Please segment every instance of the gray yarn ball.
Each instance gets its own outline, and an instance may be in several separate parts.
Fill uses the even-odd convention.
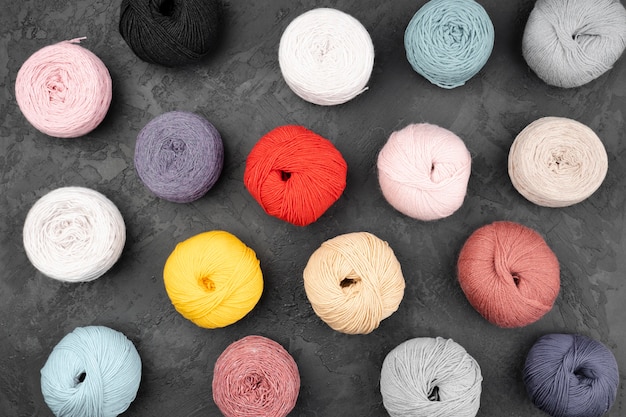
[[[620,57],[626,47],[626,10],[619,0],[538,0],[528,19],[523,36],[522,49],[523,55],[530,68],[547,84],[564,88],[571,88],[581,86],[599,77],[610,69]]]
[[[471,357],[463,347],[451,339],[422,337],[408,340],[400,344],[389,353],[383,362],[380,379],[380,388],[384,406],[391,417],[474,417],[479,410],[482,387],[482,376],[480,368],[475,359]]]

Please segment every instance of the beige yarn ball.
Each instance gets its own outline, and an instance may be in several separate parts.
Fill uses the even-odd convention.
[[[303,272],[305,291],[315,313],[334,330],[349,334],[367,334],[376,329],[382,320],[392,315],[398,308],[404,294],[405,284],[400,265],[388,243],[367,232],[359,232],[341,235],[326,241],[311,256]]]
[[[513,185],[520,194],[530,201],[538,205],[548,207],[564,207],[576,204],[588,198],[600,187],[607,173],[608,167],[608,159],[606,151],[599,137],[586,125],[571,119],[559,117],[544,117],[533,122],[520,132],[511,146],[508,161],[508,171]]]

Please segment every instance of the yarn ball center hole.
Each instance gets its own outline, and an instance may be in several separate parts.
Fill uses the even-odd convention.
[[[257,392],[261,396],[269,390],[266,378],[256,373],[251,373],[253,374],[246,375],[244,381],[244,385],[243,387],[245,392]]]
[[[361,280],[359,277],[346,277],[340,281],[340,286],[342,289],[344,293],[349,293],[351,292],[357,287]]]
[[[595,378],[594,372],[584,367],[579,367],[574,370],[574,374],[578,379],[580,383],[584,382],[589,385],[591,385],[591,380],[594,380]]]
[[[280,173],[282,182],[283,181],[288,181],[291,177],[292,174],[289,172],[281,170]]]
[[[438,386],[434,386],[429,393],[428,396],[429,401],[440,401],[439,388]]]
[[[75,384],[77,385],[83,382],[85,382],[84,381],[86,377],[86,373],[85,372],[81,372],[75,379]]]
[[[162,0],[158,7],[158,11],[164,16],[171,16],[174,14],[175,6],[175,0]]]
[[[216,286],[214,282],[210,277],[205,276],[201,278],[201,286],[207,290],[208,292],[212,292],[216,290]]]
[[[514,273],[511,273],[512,278],[516,287],[518,287],[520,282],[520,277],[518,273],[512,272]]]

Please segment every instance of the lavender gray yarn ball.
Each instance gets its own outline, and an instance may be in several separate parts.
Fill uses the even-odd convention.
[[[523,371],[524,382],[529,396],[536,407],[554,417],[599,417],[608,412],[615,401],[620,380],[617,362],[612,352],[600,342],[585,336],[568,334],[547,334],[538,339],[528,353]]]
[[[136,142],[134,160],[136,170],[141,180],[149,190],[162,199],[179,203],[186,203],[194,201],[206,194],[218,180],[223,167],[224,151],[221,136],[216,128],[205,119],[193,113],[174,111],[160,115],[149,122],[139,133]]]
[[[564,88],[579,87],[596,79],[613,67],[614,63],[619,59],[626,47],[626,10],[619,0],[537,0],[526,24],[522,42],[523,55],[530,68],[547,84]]]

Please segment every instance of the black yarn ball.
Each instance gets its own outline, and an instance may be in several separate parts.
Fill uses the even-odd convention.
[[[222,6],[220,0],[123,0],[121,4],[119,28],[120,34],[136,55],[144,61],[169,67],[177,67],[197,62],[213,50],[217,43],[221,28],[222,12]]]

